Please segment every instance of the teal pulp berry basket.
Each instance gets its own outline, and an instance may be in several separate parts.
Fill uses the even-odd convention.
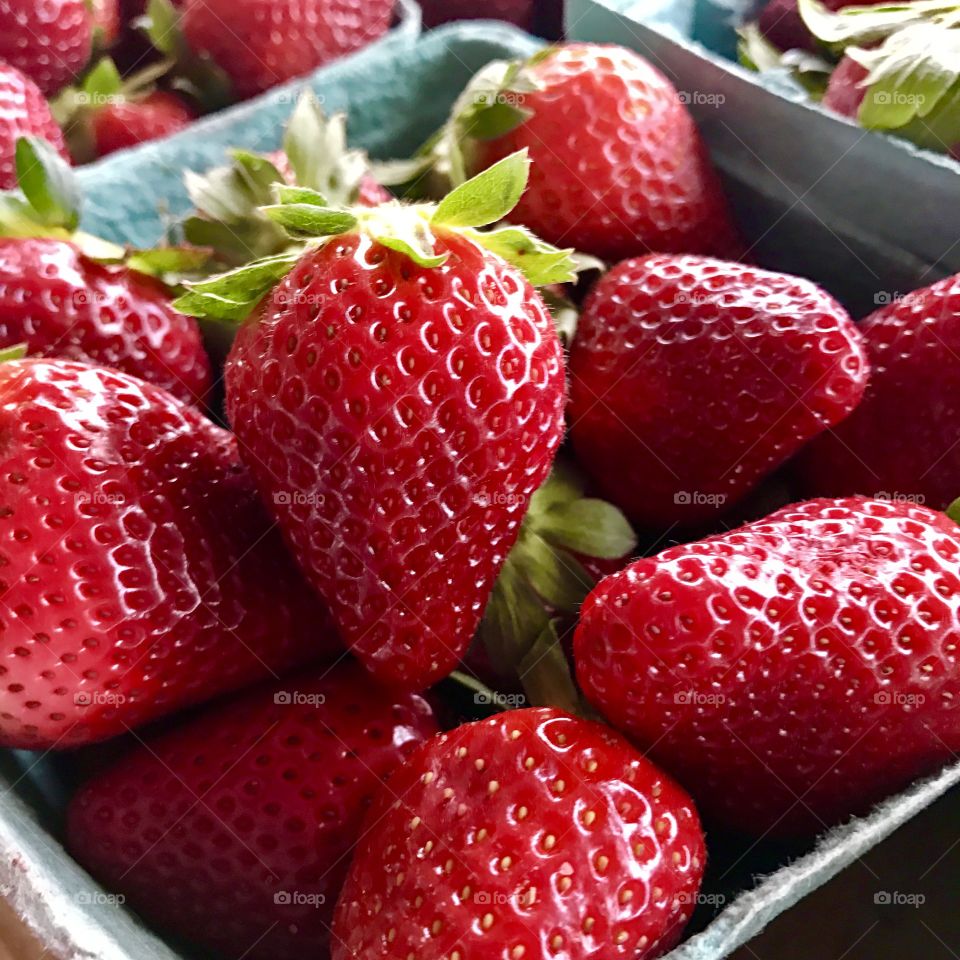
[[[228,146],[274,150],[299,90],[308,83],[329,111],[348,111],[351,140],[381,158],[409,155],[441,123],[470,76],[493,58],[529,56],[540,42],[506,25],[460,24],[432,32],[415,42],[408,33],[397,33],[371,48],[254,101],[205,120],[180,135],[109,158],[80,172],[85,196],[84,227],[114,240],[146,245],[159,240],[170,220],[189,209],[182,178],[184,169],[202,170],[223,160]],[[123,744],[108,744],[68,754],[44,755],[0,751],[0,891],[54,957],[70,960],[173,960],[209,956],[162,940],[72,861],[61,845],[61,815],[73,781],[88,775]],[[672,960],[719,960],[754,936],[765,924],[851,863],[960,780],[958,765],[888,800],[870,813],[808,844],[790,847],[711,834],[708,879],[686,941],[669,955]],[[609,8],[584,13],[571,8],[571,26],[576,36],[644,44],[632,20],[627,30]],[[790,206],[785,196],[768,193],[760,182],[752,201]],[[730,185],[751,197],[749,177],[738,183],[735,169],[723,164]],[[800,257],[792,262],[792,270],[824,277]]]

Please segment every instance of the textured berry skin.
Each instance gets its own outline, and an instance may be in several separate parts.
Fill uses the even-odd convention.
[[[324,611],[304,585],[260,505],[248,473],[239,461],[234,438],[165,391],[119,372],[59,360],[30,359],[0,364],[0,556],[0,744],[26,748],[65,747],[107,738],[153,718],[332,653],[338,647]]]
[[[34,82],[14,67],[0,62],[0,190],[16,189],[17,183],[14,160],[16,141],[24,135],[39,137],[46,140],[69,162],[69,158],[60,128],[53,118],[48,103]]]
[[[575,454],[602,494],[643,525],[696,524],[730,507],[815,435],[847,415],[862,395],[867,375],[866,357],[854,324],[836,301],[810,281],[737,264],[693,256],[653,255],[621,263],[598,282],[585,303],[570,355],[571,386],[570,421]]]
[[[643,960],[669,949],[678,939],[695,903],[705,859],[703,836],[694,806],[684,791],[611,730],[547,707],[508,712],[436,737],[412,755],[375,802],[340,899],[334,923],[333,960],[391,960],[413,956],[420,960],[445,960],[450,957],[591,960]]]
[[[50,97],[57,93],[82,71],[90,59],[95,17],[85,0],[0,0],[0,60],[22,71],[37,85],[44,96]]]
[[[94,30],[99,32],[101,46],[107,47],[113,44],[119,38],[122,26],[121,13],[121,0],[91,0]]]
[[[393,0],[185,0],[182,5],[183,14],[182,27],[188,43],[195,51],[207,53],[229,75],[239,98],[251,97],[283,82],[305,74],[331,60],[367,45],[385,33],[389,27],[394,7]]]
[[[522,95],[522,106],[534,114],[508,135],[478,144],[476,164],[480,169],[526,147],[533,162],[527,188],[510,219],[525,224],[545,240],[614,261],[650,250],[736,256],[739,251],[721,187],[690,115],[673,86],[658,70],[633,52],[616,46],[565,44],[526,71],[542,89]]]
[[[575,639],[577,675],[586,694],[607,719],[662,761],[692,792],[704,812],[750,834],[810,834],[868,806],[949,759],[960,744],[960,678],[956,649],[960,631],[960,529],[943,514],[915,505],[851,498],[813,501],[784,508],[764,520],[700,542],[670,548],[602,581],[586,600]]]
[[[914,499],[934,509],[944,508],[960,494],[960,449],[956,446],[957,424],[960,420],[960,375],[955,358],[960,351],[960,275],[953,276],[898,299],[874,312],[859,324],[871,362],[872,375],[862,402],[850,417],[817,440],[805,453],[800,462],[806,489],[821,495],[862,494],[872,496]]]
[[[165,91],[154,91],[141,101],[123,101],[107,104],[95,111],[91,119],[96,152],[98,157],[154,139],[170,135],[184,129],[192,123],[195,118],[193,111],[181,98]]]
[[[866,91],[860,84],[868,75],[867,69],[848,56],[844,56],[831,74],[822,102],[824,106],[848,118],[856,119]]]
[[[325,957],[334,906],[368,807],[381,783],[416,747],[439,730],[429,705],[416,694],[396,695],[377,690],[359,666],[349,662],[323,673],[300,674],[214,707],[134,751],[81,790],[69,807],[67,833],[70,852],[108,889],[125,894],[128,904],[153,924],[227,956],[254,960],[299,960],[306,956]]]
[[[211,371],[197,322],[173,309],[168,296],[159,283],[143,275],[120,268],[102,266],[82,256],[70,243],[42,238],[0,238],[0,348],[24,342],[30,354],[76,360],[115,368],[167,389],[181,400],[201,404],[211,388]]]
[[[470,19],[493,19],[508,22],[529,31],[534,28],[537,4],[536,0],[492,0],[492,2],[480,2],[480,0],[428,0],[421,4],[423,10],[424,26],[431,28],[452,21]]]
[[[519,272],[460,235],[441,232],[436,250],[450,254],[444,265],[427,269],[357,233],[345,235],[304,256],[237,335],[225,372],[228,414],[265,502],[272,509],[304,572],[327,602],[345,640],[372,671],[386,682],[422,689],[454,670],[474,633],[499,570],[516,537],[530,496],[546,477],[563,433],[564,377],[561,347],[543,302]]]

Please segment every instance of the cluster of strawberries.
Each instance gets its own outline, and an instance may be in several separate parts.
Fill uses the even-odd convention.
[[[753,267],[697,131],[675,88],[643,58],[615,46],[569,45],[483,69],[459,99],[449,122],[404,169],[403,203],[383,189],[384,170],[344,145],[343,118],[324,119],[308,97],[297,106],[280,153],[235,152],[228,166],[187,180],[197,211],[181,228],[188,245],[149,252],[114,251],[77,231],[76,195],[54,149],[27,137],[13,151],[24,197],[7,199],[20,231],[0,244],[0,312],[6,357],[0,368],[0,743],[36,751],[83,746],[162,720],[75,795],[68,814],[67,845],[94,876],[157,927],[229,958],[369,960],[652,958],[677,943],[695,906],[707,856],[701,820],[755,836],[815,834],[940,766],[960,746],[960,527],[943,511],[958,490],[960,279],[950,278],[892,302],[858,324],[814,282]],[[237,333],[222,370],[228,432],[205,410],[222,375],[203,350],[200,327]],[[170,714],[230,694],[184,719]],[[650,541],[640,560],[632,523]]]

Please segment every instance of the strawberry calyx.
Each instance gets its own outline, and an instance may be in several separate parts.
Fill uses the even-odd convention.
[[[228,75],[205,53],[199,53],[191,49],[185,38],[180,26],[181,14],[169,0],[149,0],[145,14],[134,23],[144,31],[151,44],[170,65],[171,85],[190,96],[207,112],[216,111],[233,103],[236,99]]]
[[[167,60],[152,64],[124,79],[111,58],[103,57],[86,73],[77,85],[65,88],[51,103],[52,113],[62,129],[71,155],[77,163],[87,163],[97,158],[97,152],[93,126],[93,115],[106,106],[126,102],[140,102],[156,91],[156,83],[169,72],[173,61]]]
[[[803,49],[791,49],[782,51],[767,39],[755,20],[738,27],[738,58],[740,63],[748,69],[761,73],[777,71],[789,76],[811,95],[819,99],[825,92],[834,64],[819,54]]]
[[[614,560],[630,556],[638,542],[629,521],[617,507],[600,499],[587,496],[581,475],[568,463],[557,461],[550,476],[531,499],[517,539],[494,586],[478,635],[498,676],[517,675],[531,703],[539,705],[570,703],[574,687],[569,675],[569,664],[556,633],[556,617],[575,617],[584,599],[597,582],[581,561],[585,558]]]
[[[197,212],[181,224],[179,230],[186,242],[214,249],[223,267],[240,266],[256,259],[273,256],[290,248],[291,235],[264,210],[277,202],[275,187],[279,184],[296,185],[319,193],[330,206],[345,206],[357,204],[364,181],[372,175],[379,184],[387,171],[376,168],[364,150],[347,147],[346,114],[340,113],[327,117],[315,95],[309,90],[301,94],[285,130],[281,153],[262,154],[244,150],[231,150],[229,164],[212,169],[203,175],[187,170],[184,184]]]
[[[869,7],[847,7],[833,13],[817,0],[799,0],[799,10],[811,33],[835,55],[844,53],[868,71],[861,85],[865,93],[856,118],[862,127],[892,132],[926,148],[950,153],[960,145],[960,4],[926,0]]]
[[[546,244],[525,228],[506,225],[483,230],[503,219],[513,208],[526,186],[530,162],[525,150],[508,156],[452,191],[438,204],[410,204],[392,201],[373,207],[333,207],[318,189],[276,183],[273,188],[276,202],[260,208],[269,219],[280,225],[293,243],[286,250],[208,279],[185,284],[187,292],[174,304],[183,312],[200,317],[241,322],[272,287],[290,270],[305,250],[315,248],[349,232],[361,232],[375,242],[406,255],[421,267],[434,268],[445,262],[448,254],[436,248],[437,234],[457,232],[518,268],[535,287],[573,281],[577,267],[572,250],[562,250]]]
[[[85,256],[102,264],[121,263],[133,270],[159,279],[169,287],[174,287],[184,279],[202,275],[211,251],[184,247],[164,247],[151,250],[134,250],[80,230],[81,193],[74,171],[47,141],[33,137],[20,137],[15,146],[15,161],[19,190],[0,192],[0,237],[49,238],[71,243]]]
[[[23,359],[27,355],[28,349],[26,342],[20,342],[0,349],[0,363]]]

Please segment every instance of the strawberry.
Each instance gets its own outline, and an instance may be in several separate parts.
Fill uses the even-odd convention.
[[[249,475],[238,460],[235,438],[165,391],[123,373],[62,360],[30,359],[0,363],[0,431],[5,439],[0,457],[0,516],[3,661],[0,694],[0,744],[32,749],[69,746],[106,738],[154,718],[333,652],[338,647],[324,612],[304,586],[258,500]]]
[[[826,102],[848,115],[852,110],[861,126],[897,135],[928,149],[960,157],[960,113],[955,106],[960,100],[960,73],[956,68],[960,44],[960,22],[954,9],[933,4],[910,4],[895,16],[890,16],[889,6],[879,1],[875,11],[854,7],[833,12],[810,0],[798,0],[801,12],[812,34],[843,58],[830,82],[834,89]],[[856,83],[859,90],[850,89]]]
[[[548,247],[516,227],[483,233],[474,227],[500,220],[523,190],[529,165],[523,155],[509,158],[453,192],[439,205],[330,208],[316,190],[283,185],[266,213],[299,236],[324,238],[213,279],[193,284],[176,305],[185,312],[238,320],[257,308],[238,334],[225,370],[228,415],[267,506],[272,510],[306,576],[328,603],[344,638],[364,663],[384,682],[421,689],[450,673],[468,646],[532,494],[545,478],[563,433],[564,378],[561,347],[545,306],[529,282],[561,282],[572,277],[570,252]]]
[[[211,371],[197,322],[175,310],[162,283],[144,273],[155,262],[162,264],[174,254],[191,258],[188,251],[163,250],[137,254],[128,261],[139,269],[120,263],[102,263],[93,258],[122,259],[126,251],[76,231],[78,188],[66,166],[45,143],[24,138],[18,143],[16,159],[26,200],[12,199],[0,212],[0,231],[7,229],[15,235],[0,239],[0,349],[22,343],[29,354],[63,358],[111,366],[165,388],[184,401],[202,404],[211,388]],[[71,240],[54,239],[46,234],[71,235]]]
[[[960,380],[954,360],[960,348],[960,275],[946,278],[907,295],[887,295],[891,300],[859,324],[870,359],[873,373],[861,404],[848,419],[823,435],[802,456],[799,467],[807,490],[833,495],[852,493],[916,500],[936,509],[946,507],[957,494],[957,478],[960,474],[960,453],[955,444]]]
[[[485,19],[494,19],[508,22],[531,32],[535,28],[536,0],[495,0],[491,3],[474,0],[427,0],[421,4],[423,12],[424,26],[431,28],[446,23],[458,20]]]
[[[863,82],[868,74],[867,70],[849,56],[844,56],[832,72],[822,100],[824,106],[846,117],[856,119],[866,91]]]
[[[385,33],[389,27],[393,10],[393,0],[185,0],[182,5],[182,31],[187,44],[197,54],[206,55],[230,77],[235,94],[243,100],[281,83],[303,75],[338,57],[365,46]]]
[[[687,785],[705,812],[746,833],[796,834],[816,832],[868,806],[949,760],[960,744],[960,676],[956,651],[960,632],[960,528],[945,515],[916,505],[853,498],[813,501],[784,508],[765,519],[702,541],[674,547],[603,580],[586,600],[575,638],[576,673],[587,696],[609,721],[645,747]]]
[[[14,67],[0,62],[0,191],[16,188],[15,151],[17,140],[24,136],[32,136],[46,140],[65,160],[69,158],[60,128],[53,117],[49,105],[35,83]]]
[[[94,35],[98,42],[97,45],[104,48],[109,47],[117,41],[120,35],[122,26],[121,15],[121,0],[91,0],[91,6],[93,18]]]
[[[763,36],[776,47],[781,50],[799,49],[813,51],[817,48],[816,40],[804,20],[798,5],[798,0],[768,0],[761,10],[757,19],[758,26]],[[886,0],[824,0],[824,6],[827,10],[836,11],[848,6],[869,6],[883,4]]]
[[[95,21],[91,6],[84,0],[0,0],[0,60],[20,70],[36,84],[44,96],[52,96],[69,83],[86,66],[91,54]]]
[[[600,492],[638,522],[650,526],[699,523],[734,505],[812,437],[843,418],[855,407],[864,389],[868,369],[859,335],[841,305],[810,281],[738,264],[694,256],[651,255],[621,263],[599,281],[586,300],[570,353],[571,393],[569,412],[574,452]]]
[[[192,123],[195,118],[194,111],[183,99],[167,91],[156,90],[137,100],[122,100],[106,104],[95,112],[92,119],[94,140],[98,157],[154,139],[167,136],[184,129]]]
[[[421,697],[378,691],[356,665],[346,663],[321,674],[301,674],[242,695],[140,745],[86,785],[72,800],[67,815],[67,844],[72,853],[106,888],[124,895],[128,904],[153,924],[225,956],[264,960],[298,960],[305,955],[326,956],[333,909],[366,811],[381,782],[420,744],[438,731],[432,711]]]
[[[696,811],[685,792],[622,739],[604,727],[547,707],[508,712],[433,738],[410,757],[374,802],[339,901],[334,922],[332,960],[512,958],[516,960],[654,957],[674,945],[692,911],[705,861],[704,841]]]
[[[655,67],[633,52],[617,46],[571,44],[544,51],[525,63],[493,63],[480,72],[457,103],[440,146],[454,182],[462,180],[463,172],[481,170],[516,150],[528,149],[533,165],[528,188],[511,216],[546,240],[606,259],[618,259],[652,250],[737,256],[740,252],[721,187],[690,114],[671,83]]]

